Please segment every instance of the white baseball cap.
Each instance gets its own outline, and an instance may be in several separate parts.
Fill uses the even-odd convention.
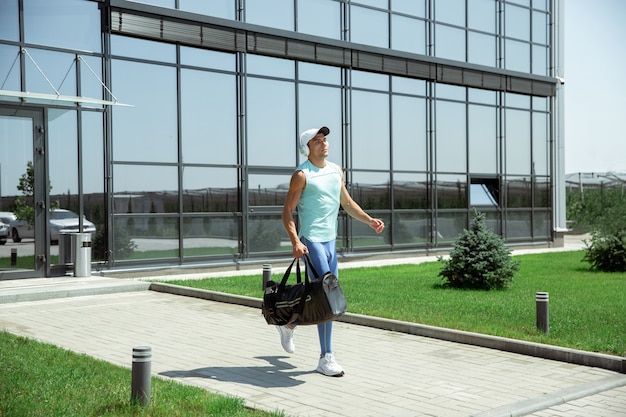
[[[305,131],[300,134],[299,141],[299,148],[302,155],[307,156],[309,153],[308,142],[314,137],[321,132],[326,137],[330,132],[329,128],[325,126],[320,128],[312,128]]]

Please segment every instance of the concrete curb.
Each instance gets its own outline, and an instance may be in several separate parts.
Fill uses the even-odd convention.
[[[67,285],[62,289],[49,286],[42,286],[36,289],[30,288],[22,289],[18,288],[7,291],[0,295],[0,304],[33,301],[39,301],[60,298],[84,296],[148,290],[151,284],[147,282],[135,281],[117,282],[113,283],[93,281],[93,282],[72,283]]]
[[[619,375],[615,375],[596,381],[590,382],[558,391],[538,397],[499,407],[476,414],[470,417],[507,417],[524,416],[572,401],[573,401],[626,385],[626,376]]]
[[[342,322],[438,339],[477,346],[575,364],[600,368],[622,373],[626,373],[626,358],[615,356],[583,351],[555,346],[475,333],[414,323],[349,313],[347,313],[338,320]],[[235,295],[157,282],[151,282],[149,289],[155,291],[247,306],[261,309],[262,299]]]

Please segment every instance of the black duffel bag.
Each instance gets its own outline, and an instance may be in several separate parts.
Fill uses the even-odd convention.
[[[345,313],[347,309],[347,303],[337,277],[329,271],[321,279],[311,262],[309,255],[305,253],[304,257],[306,266],[304,281],[301,279],[300,260],[296,257],[287,269],[279,285],[271,280],[267,282],[262,305],[262,313],[267,323],[273,325],[284,325],[288,324],[301,325],[307,325],[316,324],[336,319]],[[293,285],[286,285],[295,262],[297,283]],[[309,271],[311,272],[313,279],[309,279]]]

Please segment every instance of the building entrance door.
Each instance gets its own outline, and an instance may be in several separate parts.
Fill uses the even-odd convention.
[[[43,277],[50,261],[50,248],[45,237],[47,232],[46,221],[46,201],[45,138],[43,110],[34,108],[0,106],[0,222],[0,280],[24,278]]]

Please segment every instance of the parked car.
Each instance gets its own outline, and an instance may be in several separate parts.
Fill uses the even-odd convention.
[[[16,216],[12,212],[8,212],[0,211],[0,245],[5,245],[10,235],[10,226],[11,222],[15,220]]]
[[[0,220],[0,245],[5,245],[8,239],[9,233],[9,227],[11,227]]]
[[[67,209],[55,209],[50,211],[50,218],[49,223],[51,244],[58,244],[60,234],[65,233],[79,233],[79,215]],[[34,229],[32,225],[28,225],[24,220],[13,220],[11,223],[11,236],[14,242],[20,242],[25,238],[34,238]],[[87,232],[92,234],[92,240],[95,236],[96,230],[95,225],[83,216],[83,228],[82,232]]]

